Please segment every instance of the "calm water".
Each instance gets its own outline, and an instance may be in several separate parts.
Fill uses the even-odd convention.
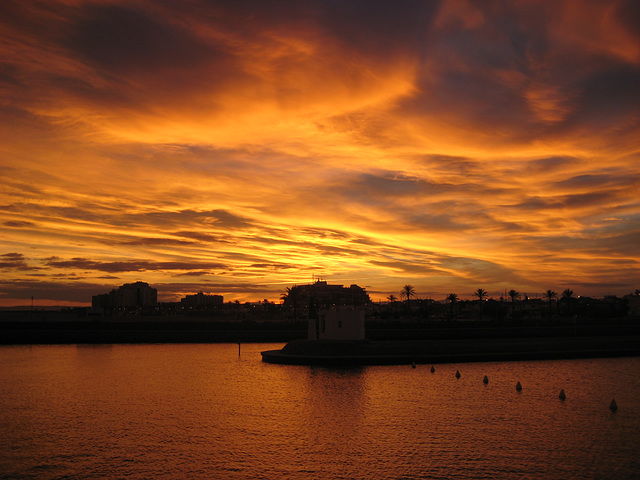
[[[0,347],[0,478],[113,478],[348,479],[480,478],[583,479],[631,479],[640,476],[640,358],[436,365],[436,373],[430,373],[429,366],[397,366],[342,369],[262,364],[259,352],[282,345],[243,345],[240,358],[237,345],[144,345]],[[614,397],[620,409],[614,414],[607,408]],[[568,398],[562,403],[557,395],[563,388]],[[522,393],[514,388],[521,381]],[[484,374],[491,380],[483,385]]]

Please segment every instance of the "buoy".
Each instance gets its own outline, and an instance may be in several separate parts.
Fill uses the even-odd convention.
[[[457,377],[455,378],[460,378],[461,374],[460,374],[459,370],[457,370],[455,376]]]
[[[613,412],[617,411],[618,408],[615,399],[612,399],[611,403],[610,404],[609,409]]]
[[[489,380],[487,376],[485,374],[483,381],[484,384],[488,384]]]
[[[431,373],[434,373],[435,371],[435,370],[434,366],[431,366],[431,370],[430,368]]]
[[[412,364],[412,368],[416,369],[414,368],[416,368],[416,364],[414,361]]]
[[[565,392],[563,388],[560,392],[559,397],[560,400],[564,401],[566,398]]]
[[[516,385],[516,389],[518,392],[522,391],[522,386],[520,382],[518,381]]]

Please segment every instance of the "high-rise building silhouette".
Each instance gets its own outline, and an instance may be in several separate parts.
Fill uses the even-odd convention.
[[[92,297],[92,306],[95,308],[109,308],[132,307],[150,307],[157,306],[157,289],[150,287],[148,283],[139,281],[137,282],[123,285],[106,294],[96,295]]]

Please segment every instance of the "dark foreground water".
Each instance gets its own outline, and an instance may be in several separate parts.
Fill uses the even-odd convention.
[[[174,345],[54,346],[0,347],[0,478],[57,478],[100,479],[104,478],[339,479],[478,479],[482,478],[581,479],[628,479],[640,477],[640,358],[435,365],[435,374],[426,366],[397,366],[342,369],[264,364],[258,352],[282,347],[278,344],[244,344],[239,358],[237,344]],[[614,414],[608,409],[613,397],[620,408]],[[562,388],[567,393],[565,402],[557,397]],[[514,386],[520,380],[523,389],[519,394]]]

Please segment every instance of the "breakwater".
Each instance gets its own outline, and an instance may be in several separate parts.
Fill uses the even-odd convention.
[[[604,336],[583,336],[508,338],[480,338],[470,339],[442,338],[430,340],[342,341],[322,340],[318,341],[298,340],[290,342],[281,349],[262,352],[263,361],[270,363],[301,365],[348,366],[355,365],[382,365],[506,361],[525,360],[546,360],[632,356],[640,356],[640,336],[630,335],[606,335]]]

